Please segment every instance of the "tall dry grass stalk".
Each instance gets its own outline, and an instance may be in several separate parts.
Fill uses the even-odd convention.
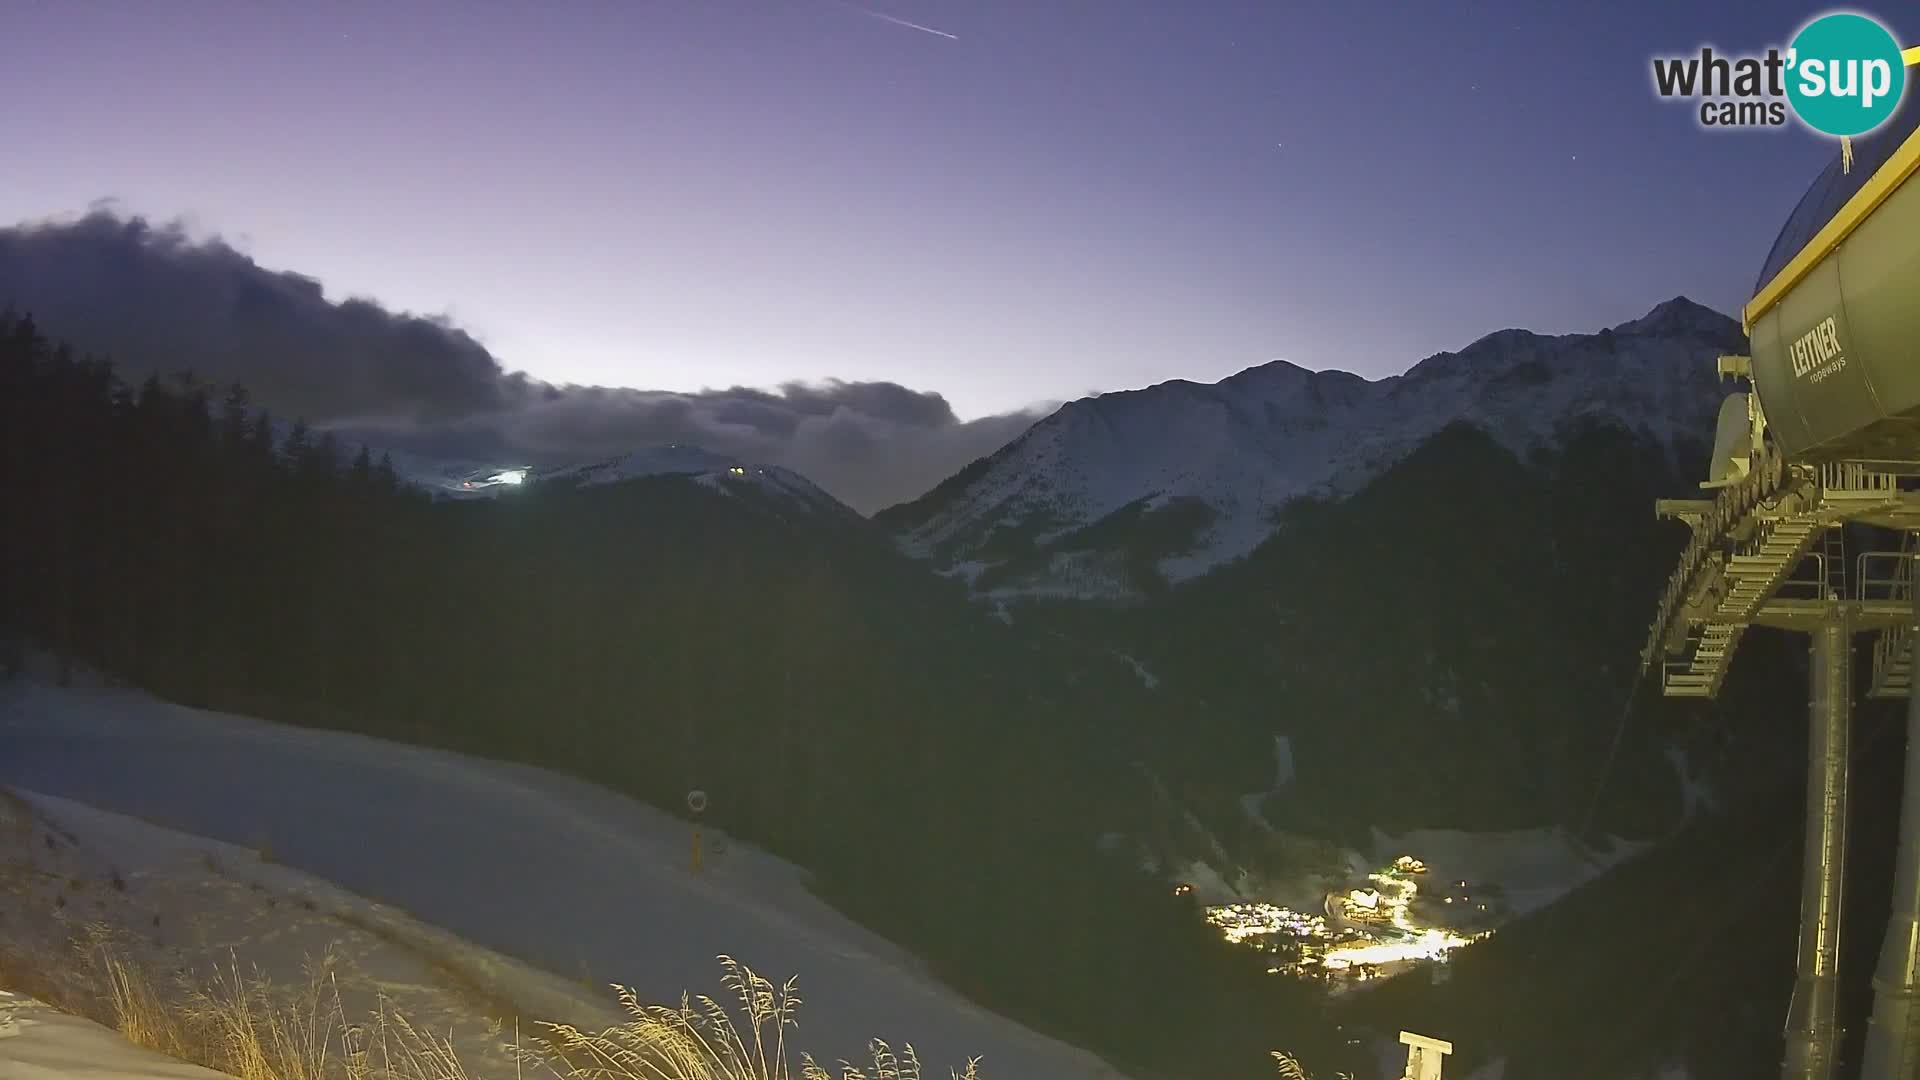
[[[94,923],[72,942],[82,972],[92,977],[99,999],[98,1008],[104,1008],[113,1027],[131,1043],[177,1057],[188,1057],[188,1038],[177,1015],[144,974],[124,959],[107,927]]]
[[[630,987],[613,987],[630,1020],[596,1033],[563,1024],[541,1024],[546,1033],[535,1038],[539,1053],[569,1080],[796,1080],[835,1080],[836,1074],[821,1066],[810,1054],[800,1053],[797,1069],[792,1060],[786,1029],[797,1026],[797,1012],[802,1002],[793,977],[777,986],[732,957],[722,956],[723,985],[738,1002],[737,1011],[706,995],[684,996],[678,1008],[642,1003]],[[910,1043],[897,1056],[884,1040],[870,1040],[871,1071],[844,1061],[837,1062],[839,1080],[923,1080],[922,1066]],[[973,1058],[961,1071],[949,1072],[953,1080],[978,1080],[978,1060]]]
[[[306,965],[307,984],[288,995],[277,994],[271,980],[257,968],[243,975],[237,957],[231,954],[227,967],[214,970],[212,979],[203,983],[183,978],[178,1013],[201,1040],[205,1058],[219,1062],[221,1070],[246,1080],[327,1080],[341,1071],[334,1063],[345,1059],[334,1051],[348,1026],[329,957]]]

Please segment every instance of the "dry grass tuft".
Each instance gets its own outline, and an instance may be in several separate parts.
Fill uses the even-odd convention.
[[[30,838],[35,820],[32,804],[8,788],[0,786],[0,828],[20,840]]]
[[[277,995],[268,976],[257,970],[243,976],[236,957],[230,956],[229,964],[204,985],[183,980],[184,1001],[178,1011],[200,1040],[200,1052],[195,1057],[244,1080],[324,1080],[341,1070],[332,1069],[334,1049],[348,1027],[333,976],[331,957],[306,965],[307,984],[290,995]]]
[[[130,962],[115,931],[96,923],[72,940],[73,961],[0,950],[0,984],[112,1027],[136,1045],[246,1080],[473,1080],[449,1037],[418,1028],[383,998],[363,1023],[349,1019],[331,956],[307,964],[303,983],[284,991],[259,969],[244,969],[236,955],[208,978],[180,972],[170,994]],[[869,1043],[870,1067],[839,1061],[833,1071],[792,1047],[788,1037],[801,1002],[794,978],[777,986],[730,957],[721,957],[723,984],[735,1004],[730,1007],[708,996],[684,996],[678,1008],[644,1004],[629,987],[614,988],[630,1020],[598,1033],[559,1023],[540,1024],[544,1033],[522,1043],[516,1018],[511,1042],[502,1042],[519,1080],[528,1068],[557,1080],[929,1080],[911,1044],[896,1052],[882,1039]],[[948,1074],[954,1080],[979,1080],[977,1059]],[[489,1022],[489,1035],[501,1036],[503,1022]]]
[[[190,1040],[174,1010],[145,975],[124,960],[124,954],[116,947],[112,931],[104,925],[94,924],[72,942],[81,972],[90,975],[97,999],[94,1010],[77,1010],[109,1023],[131,1043],[177,1057],[190,1058]],[[97,1015],[104,1008],[105,1018]],[[72,1001],[72,994],[62,995]]]
[[[515,1005],[477,981],[465,970],[433,951],[416,947],[397,934],[383,921],[366,917],[350,908],[330,912],[330,918],[361,931],[413,956],[432,970],[443,985],[455,989],[479,1015],[494,1023],[517,1019],[519,1012]],[[302,905],[310,911],[317,907],[311,899],[303,898]]]
[[[1284,1051],[1271,1051],[1271,1056],[1275,1061],[1281,1080],[1312,1080],[1311,1075],[1307,1073],[1297,1059]],[[1336,1080],[1354,1080],[1351,1073],[1336,1073]]]
[[[777,986],[734,958],[722,956],[723,985],[738,1003],[734,1010],[705,995],[684,997],[677,1008],[641,1003],[630,987],[614,988],[630,1019],[624,1024],[593,1034],[565,1024],[541,1024],[546,1033],[534,1040],[545,1061],[564,1063],[557,1071],[570,1080],[794,1080],[834,1080],[835,1075],[803,1052],[795,1068],[786,1031],[795,1026],[801,1000],[793,977]],[[921,1064],[909,1043],[897,1057],[885,1041],[870,1041],[871,1073],[846,1061],[838,1062],[840,1080],[923,1080]],[[950,1075],[956,1080],[978,1080],[977,1058]]]
[[[244,970],[236,957],[203,981],[181,972],[171,994],[127,960],[114,930],[93,924],[72,940],[73,963],[0,949],[0,984],[111,1028],[136,1045],[246,1080],[470,1080],[448,1040],[417,1029],[385,1002],[361,1025],[349,1021],[330,956],[307,965],[305,983],[284,993],[260,970]]]

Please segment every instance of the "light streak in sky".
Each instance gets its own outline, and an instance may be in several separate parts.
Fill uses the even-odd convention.
[[[863,12],[873,17],[905,27],[936,35],[952,40],[959,40],[957,35],[903,19],[877,11],[863,8]]]
[[[858,13],[897,25],[952,40],[958,40],[958,35],[917,23],[844,0],[836,0],[841,6]]]

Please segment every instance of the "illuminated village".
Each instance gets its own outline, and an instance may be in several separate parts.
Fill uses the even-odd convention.
[[[1269,954],[1269,974],[1288,974],[1323,981],[1336,994],[1362,982],[1399,975],[1430,964],[1444,963],[1451,951],[1490,935],[1507,910],[1497,887],[1460,880],[1435,881],[1422,860],[1403,855],[1350,890],[1329,892],[1320,913],[1301,912],[1269,903],[1239,903],[1207,907],[1205,918],[1229,940]]]

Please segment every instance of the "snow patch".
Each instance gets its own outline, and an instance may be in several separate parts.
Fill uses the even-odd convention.
[[[1157,689],[1161,681],[1136,659],[1125,653],[1114,651],[1113,655],[1120,659],[1128,665],[1146,689]]]
[[[1194,898],[1206,905],[1216,905],[1236,903],[1243,899],[1243,895],[1209,864],[1199,861],[1191,861],[1182,868],[1182,882],[1192,886]]]
[[[1275,763],[1275,779],[1268,790],[1241,795],[1240,802],[1243,812],[1259,826],[1271,832],[1273,828],[1264,815],[1263,807],[1267,799],[1277,794],[1285,787],[1293,782],[1296,777],[1290,737],[1282,735],[1273,735],[1273,748]]]
[[[1711,788],[1704,778],[1694,774],[1690,767],[1690,760],[1685,750],[1677,745],[1669,745],[1665,750],[1665,757],[1675,771],[1680,785],[1683,802],[1682,823],[1691,821],[1699,810],[1713,811],[1717,809],[1717,800]]]
[[[969,587],[973,587],[981,574],[1001,563],[978,560],[966,560],[936,571],[942,577],[956,577],[964,581]]]
[[[1264,807],[1269,792],[1253,792],[1242,795],[1238,801],[1244,815],[1256,826],[1267,832],[1275,831],[1273,827],[1264,814]]]
[[[1277,791],[1295,780],[1295,770],[1290,737],[1282,735],[1274,735],[1274,750],[1276,765],[1276,777],[1273,790]]]
[[[1474,832],[1436,829],[1411,831],[1395,836],[1373,829],[1373,857],[1381,865],[1403,854],[1421,858],[1438,877],[1499,886],[1514,916],[1523,915],[1547,906],[1651,845],[1610,838],[1606,851],[1588,847],[1564,829],[1555,827],[1499,832]]]
[[[1506,1072],[1507,1059],[1503,1056],[1488,1061],[1467,1075],[1467,1080],[1503,1080]]]
[[[12,1080],[233,1080],[226,1075],[191,1065],[134,1045],[118,1033],[92,1021],[55,1010],[35,1000],[0,989],[0,1075]]]

